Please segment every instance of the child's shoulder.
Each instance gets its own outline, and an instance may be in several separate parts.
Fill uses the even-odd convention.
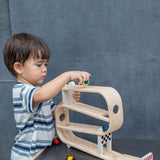
[[[24,87],[31,88],[38,88],[30,84],[19,82],[18,82],[12,87],[15,88],[26,88]]]
[[[37,88],[39,88],[32,85],[24,83],[18,82],[13,86],[12,92],[13,90],[13,93],[22,93],[24,91],[28,91],[26,92],[34,90]]]

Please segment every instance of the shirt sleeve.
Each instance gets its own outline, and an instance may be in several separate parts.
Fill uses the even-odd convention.
[[[41,103],[36,103],[34,109],[33,109],[32,105],[33,107],[33,97],[34,93],[38,87],[30,86],[32,85],[28,85],[23,89],[22,94],[22,105],[24,109],[28,112],[33,113],[37,113],[39,112],[42,105]]]

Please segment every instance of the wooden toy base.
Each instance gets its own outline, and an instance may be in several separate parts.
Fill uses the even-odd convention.
[[[94,143],[83,139],[76,136],[71,132],[73,131],[64,130],[60,130],[59,128],[58,133],[58,134],[63,142],[68,145],[80,150],[88,153],[104,160],[141,160],[140,158],[131,156],[130,155],[122,154],[119,153],[112,150],[111,151],[107,151],[105,147],[103,149],[103,155],[98,154],[98,149],[97,144]]]

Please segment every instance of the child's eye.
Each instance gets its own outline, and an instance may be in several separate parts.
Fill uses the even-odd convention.
[[[46,66],[48,66],[47,62],[45,65]]]
[[[38,67],[41,67],[43,65],[41,64],[37,64]]]

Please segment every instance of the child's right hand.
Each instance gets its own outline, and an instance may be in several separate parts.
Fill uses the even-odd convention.
[[[52,80],[48,82],[41,87],[35,90],[33,100],[34,103],[32,104],[38,103],[42,103],[47,101],[55,97],[60,91],[64,85],[68,83],[69,80],[76,81],[78,81],[78,84],[82,84],[85,81],[89,80],[89,78],[91,75],[90,73],[82,71],[67,71],[69,72],[65,72],[60,75]],[[34,106],[33,107],[34,109]]]
[[[88,81],[90,76],[91,76],[91,74],[87,72],[83,71],[70,71],[68,72],[70,76],[70,80],[76,81],[80,82],[77,84],[81,84],[85,81]]]

